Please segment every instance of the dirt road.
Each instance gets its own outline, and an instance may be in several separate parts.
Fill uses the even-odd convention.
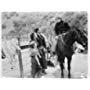
[[[83,54],[77,54],[73,55],[73,56],[71,64],[71,70],[72,78],[86,78],[87,77],[88,69],[88,64],[87,55]],[[50,77],[56,78],[60,78],[61,77],[60,74],[60,69],[58,64],[55,68],[51,68],[49,67],[47,71],[49,73],[44,77],[52,78]],[[67,78],[67,74],[68,74],[67,70],[67,66],[66,63],[68,62],[65,62],[65,69],[64,74],[65,72],[65,78]],[[66,58],[65,60],[67,60]]]
[[[72,78],[83,78],[87,77],[88,69],[88,64],[87,55],[85,54],[79,54],[77,53],[74,55],[73,56],[71,64],[71,68]],[[18,65],[18,59],[17,59],[11,63],[8,59],[8,58],[4,59],[3,58],[2,65],[2,76],[5,77],[16,77],[16,78],[20,76],[19,66]],[[30,75],[31,68],[30,65],[31,67],[29,52],[27,49],[26,51],[22,51],[23,64],[24,72],[24,77],[29,77]],[[54,68],[48,67],[46,71],[47,71],[47,74],[42,77],[47,78],[60,78],[61,77],[60,74],[60,69],[59,65],[55,66]],[[65,64],[65,73],[64,71],[65,75],[65,78],[67,78],[67,66],[66,65],[68,64]],[[67,59],[64,60],[67,61]]]

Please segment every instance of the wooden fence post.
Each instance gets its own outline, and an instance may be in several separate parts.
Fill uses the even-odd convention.
[[[22,59],[22,55],[20,50],[18,50],[18,57],[19,61],[20,73],[20,77],[21,77],[25,76],[23,74],[23,66]],[[20,48],[20,37],[16,38],[18,39],[18,45]]]

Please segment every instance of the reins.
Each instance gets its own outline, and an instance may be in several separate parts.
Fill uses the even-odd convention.
[[[66,45],[63,39],[63,35],[64,37],[68,32],[67,33],[63,33],[59,35],[58,34],[58,38],[59,40],[59,36],[61,40],[64,45]]]

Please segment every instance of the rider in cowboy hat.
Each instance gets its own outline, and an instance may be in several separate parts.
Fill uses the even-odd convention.
[[[56,35],[58,35],[66,32],[71,29],[70,28],[70,27],[68,23],[64,21],[61,17],[55,17],[57,18],[53,18],[50,23],[50,25],[54,23],[55,23],[55,25],[54,30]]]
[[[56,35],[64,33],[68,31],[69,29],[70,31],[70,27],[68,23],[62,20],[62,18],[58,18],[60,17],[56,18],[57,23],[55,24],[55,28],[54,28]]]

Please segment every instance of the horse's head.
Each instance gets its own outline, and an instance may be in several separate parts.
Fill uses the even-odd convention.
[[[86,49],[88,44],[88,42],[87,38],[83,32],[84,31],[80,31],[80,30],[76,28],[75,32],[76,30],[76,41],[80,44]]]

